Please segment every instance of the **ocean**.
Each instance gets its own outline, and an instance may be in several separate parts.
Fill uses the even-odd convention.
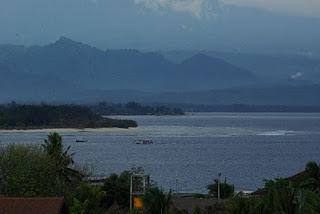
[[[71,145],[71,152],[75,153],[74,158],[77,163],[84,164],[92,167],[95,175],[104,176],[137,167],[142,167],[159,186],[179,192],[206,192],[206,186],[218,177],[218,173],[222,173],[222,178],[235,185],[237,190],[254,190],[258,187],[262,187],[264,179],[269,179],[290,176],[302,171],[306,163],[311,160],[320,162],[320,113],[190,113],[184,116],[114,116],[114,118],[132,119],[138,122],[139,127],[130,129],[114,129],[94,131],[90,130],[73,131],[69,130],[60,130],[65,145]],[[28,143],[37,144],[42,143],[48,133],[48,129],[44,131],[22,132],[0,132],[0,144],[17,143]],[[155,144],[147,145],[138,145],[134,142],[140,139],[152,139]],[[83,143],[76,142],[77,137],[88,141]]]

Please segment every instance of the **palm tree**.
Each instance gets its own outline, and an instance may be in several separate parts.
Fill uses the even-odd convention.
[[[42,146],[47,154],[52,160],[54,163],[55,170],[57,174],[59,179],[64,183],[71,184],[74,182],[72,181],[80,180],[82,176],[80,172],[72,168],[74,164],[73,158],[73,154],[69,154],[70,146],[64,151],[63,149],[62,138],[58,133],[51,133],[48,135],[48,139],[44,139],[44,144],[42,144]]]

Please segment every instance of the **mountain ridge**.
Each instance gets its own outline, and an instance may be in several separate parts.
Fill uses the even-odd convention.
[[[135,50],[108,50],[104,51],[79,42],[74,41],[65,37],[61,37],[60,39],[53,43],[43,46],[39,46],[25,47],[26,51],[21,52],[14,54],[10,54],[2,49],[0,49],[1,54],[5,60],[0,59],[0,63],[8,64],[16,72],[24,72],[32,74],[40,74],[44,75],[49,74],[63,79],[72,84],[81,85],[85,88],[109,90],[128,88],[138,90],[151,91],[180,90],[210,89],[224,86],[230,80],[230,87],[241,85],[241,81],[247,83],[257,80],[251,72],[232,65],[222,60],[202,55],[198,55],[191,57],[189,61],[179,64],[174,63],[168,60],[161,54],[154,52],[149,52],[145,53]],[[234,76],[238,76],[239,82],[232,82]]]
[[[203,53],[195,54],[179,63],[168,60],[164,55],[157,52],[143,52],[131,49],[113,50],[102,50],[62,36],[60,39],[48,45],[27,47],[11,45],[0,45],[0,102],[9,102],[13,100],[24,101],[73,102],[92,102],[103,101],[126,102],[130,101],[147,102],[179,103],[216,104],[232,104],[237,103],[252,104],[319,105],[320,101],[317,95],[320,91],[320,87],[310,86],[307,81],[291,80],[279,83],[283,88],[278,87],[276,82],[267,82],[250,70],[228,62],[222,58],[209,56]]]

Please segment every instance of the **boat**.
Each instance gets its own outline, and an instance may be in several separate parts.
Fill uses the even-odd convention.
[[[135,143],[137,144],[141,144],[146,145],[153,144],[153,141],[150,139],[142,139],[144,140],[139,140]]]
[[[87,140],[85,140],[82,138],[78,138],[77,137],[76,142],[87,142]]]

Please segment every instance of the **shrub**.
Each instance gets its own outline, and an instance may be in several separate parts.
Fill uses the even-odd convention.
[[[232,185],[227,183],[226,178],[225,180],[222,184],[220,181],[220,195],[221,199],[224,199],[229,197],[233,195],[234,193],[234,186]],[[209,194],[214,196],[216,199],[218,196],[218,185],[219,183],[217,179],[215,179],[213,184],[208,185],[207,188],[209,190]]]

